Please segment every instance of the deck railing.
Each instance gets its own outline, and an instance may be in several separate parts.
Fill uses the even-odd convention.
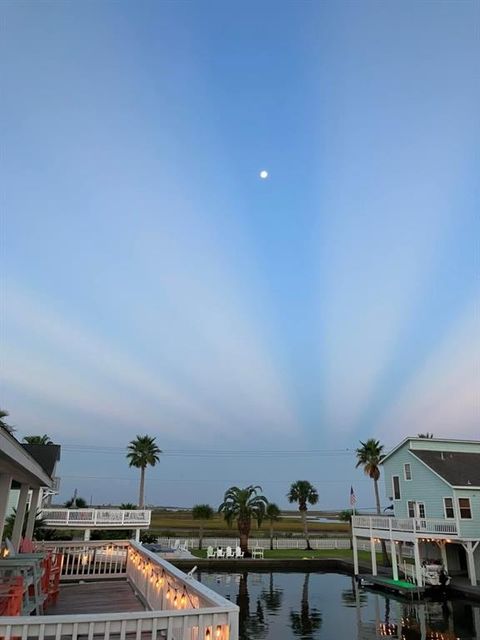
[[[61,541],[37,543],[36,547],[38,551],[50,551],[62,554],[61,581],[68,581],[126,577],[127,552],[130,542],[126,541],[109,541],[67,542]]]
[[[24,617],[0,617],[0,638],[7,640],[18,638],[25,640],[78,640],[80,635],[89,640],[138,640],[142,638],[166,640],[238,640],[238,607],[179,570],[169,563],[132,541],[111,542],[57,543],[44,543],[41,547],[63,552],[62,578],[72,580],[83,580],[88,577],[99,579],[126,576],[137,595],[149,611],[123,613],[67,615]]]
[[[94,509],[50,509],[48,508],[41,511],[42,524],[47,527],[58,528],[113,528],[140,528],[149,526],[151,519],[151,510]]]
[[[395,532],[409,532],[420,536],[429,534],[432,535],[444,535],[453,536],[458,535],[457,523],[442,519],[418,518],[408,518],[404,519],[384,516],[353,516],[352,521],[353,529],[360,530],[364,529],[369,530]]]

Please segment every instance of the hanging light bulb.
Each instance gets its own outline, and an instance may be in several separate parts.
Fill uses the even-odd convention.
[[[217,625],[216,632],[216,638],[219,639],[221,638],[221,626],[219,625]]]

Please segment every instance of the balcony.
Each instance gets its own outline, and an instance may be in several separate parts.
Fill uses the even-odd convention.
[[[150,526],[151,514],[151,510],[131,510],[109,509],[50,509],[48,508],[41,511],[42,522],[45,527],[54,528],[67,528],[72,529],[77,528],[84,529],[88,528],[119,529],[147,528]]]
[[[352,526],[355,534],[359,536],[368,536],[373,535],[380,538],[389,539],[393,536],[399,539],[409,540],[428,536],[434,538],[447,538],[458,536],[457,522],[444,519],[414,518],[398,518],[382,516],[353,516],[352,521]]]
[[[137,640],[142,637],[157,640],[238,640],[238,607],[201,584],[193,577],[185,574],[163,559],[133,541],[89,542],[54,542],[40,543],[37,551],[61,554],[60,590],[57,601],[47,609],[34,616],[23,615],[0,618],[0,638],[31,640],[76,640],[81,637],[97,640]],[[26,561],[32,563],[31,557]]]

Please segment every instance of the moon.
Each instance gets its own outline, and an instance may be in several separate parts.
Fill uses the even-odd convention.
[[[264,180],[268,178],[269,176],[269,174],[267,170],[261,170],[259,174],[260,178]]]

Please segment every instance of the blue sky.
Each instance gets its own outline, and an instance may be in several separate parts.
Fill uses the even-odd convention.
[[[260,481],[268,497],[284,504],[289,481],[304,477],[317,483],[322,508],[347,506],[350,484],[355,485],[361,507],[374,505],[370,484],[354,467],[352,451],[361,439],[376,436],[389,448],[402,437],[429,430],[440,436],[479,437],[480,342],[478,308],[480,89],[478,77],[478,6],[477,2],[242,2],[3,3],[6,30],[1,45],[4,203],[2,225],[2,403],[21,434],[45,432],[64,445],[62,498],[74,490],[99,503],[135,499],[138,477],[124,462],[122,447],[137,433],[153,433],[166,453],[159,467],[149,474],[148,501],[184,505],[205,500],[217,505],[227,485]],[[236,455],[199,456],[203,450],[238,451]],[[293,452],[287,455],[247,455],[250,450]],[[257,177],[263,167],[271,173],[267,181]],[[104,447],[86,452],[72,445]]]

